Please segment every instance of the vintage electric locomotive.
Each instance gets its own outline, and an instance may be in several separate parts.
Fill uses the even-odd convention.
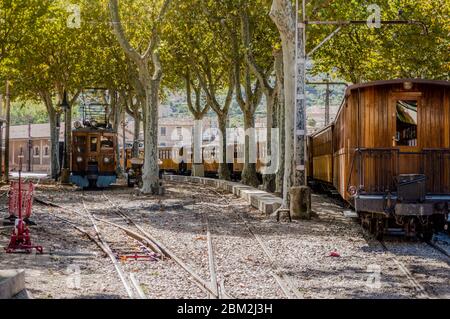
[[[108,121],[108,114],[109,98],[107,90],[99,89],[84,90],[81,96],[81,105],[82,121],[75,121],[72,133],[71,164],[71,172],[70,181],[80,187],[107,187],[116,182],[117,176],[117,161],[116,157],[118,144],[117,133]]]

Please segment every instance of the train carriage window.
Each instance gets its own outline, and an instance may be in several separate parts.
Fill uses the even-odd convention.
[[[97,137],[91,137],[90,140],[90,152],[97,152]]]
[[[417,139],[418,107],[418,100],[398,100],[396,106],[397,117],[396,118],[396,135],[395,137],[397,146],[417,146]]]
[[[101,150],[113,149],[113,137],[111,136],[101,136],[100,145]]]
[[[76,136],[75,139],[76,151],[79,153],[84,153],[85,148],[86,144],[86,136]]]

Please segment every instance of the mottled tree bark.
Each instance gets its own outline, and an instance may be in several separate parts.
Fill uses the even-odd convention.
[[[243,78],[241,75],[242,56],[240,52],[238,37],[236,32],[231,32],[233,55],[235,83],[236,89],[236,99],[244,115],[244,128],[246,132],[244,151],[244,167],[242,173],[242,183],[256,187],[260,184],[257,177],[256,164],[256,158],[252,156],[255,151],[257,146],[254,131],[254,120],[255,112],[262,98],[263,88],[258,79],[252,89],[252,73],[248,63],[244,63],[243,70]],[[242,42],[245,50],[250,49],[250,37],[249,24],[244,21],[242,24]],[[244,96],[243,89],[246,91]]]
[[[51,171],[51,176],[55,181],[58,179],[60,170],[59,153],[59,129],[57,125],[60,115],[54,107],[50,92],[41,92],[40,95],[41,99],[46,107],[49,119],[50,127],[50,142],[51,146],[50,149]]]
[[[135,157],[139,157],[139,142],[141,126],[141,116],[138,112],[134,112],[133,114],[134,122],[133,139],[132,156]]]
[[[273,0],[270,16],[279,30],[282,42],[283,56],[284,90],[285,110],[284,108],[285,120],[285,158],[283,186],[283,208],[289,208],[289,190],[295,183],[295,171],[294,134],[295,122],[294,124],[295,104],[295,89],[296,85],[295,80],[295,54],[296,50],[295,45],[295,22],[296,24],[295,13],[290,0]]]
[[[194,127],[193,146],[193,151],[192,176],[204,176],[204,170],[202,162],[202,121],[204,117],[209,110],[210,106],[207,102],[203,107],[201,101],[202,93],[201,84],[196,85],[194,80],[192,79],[191,74],[189,68],[188,68],[185,75],[187,102],[188,108],[194,118],[195,123]],[[192,101],[192,89],[194,92],[195,98],[195,102]]]
[[[118,133],[119,132],[120,126],[121,104],[121,99],[118,95],[117,91],[113,89],[110,89],[109,92],[111,96],[111,105],[112,123],[112,127],[114,131]],[[116,136],[116,140],[115,142],[117,146],[115,150],[115,154],[114,154],[116,162],[116,173],[119,175],[123,174],[122,173],[122,169],[120,163],[120,150],[118,146],[119,144],[118,138],[118,134]]]
[[[221,144],[222,150],[221,155],[222,159],[220,163],[219,164],[218,172],[220,180],[221,179],[226,180],[230,180],[231,178],[231,173],[228,166],[226,153],[227,151],[227,139],[226,132],[228,124],[228,114],[222,114],[219,116],[218,114],[218,125],[219,129],[221,132]]]
[[[277,87],[274,104],[279,132],[279,142],[278,140],[279,148],[279,157],[278,159],[279,163],[279,167],[276,175],[275,182],[275,193],[282,195],[283,191],[284,170],[285,160],[285,110],[284,87],[283,57],[282,51],[279,51],[275,57],[275,70],[277,82]]]
[[[144,147],[145,151],[143,173],[143,184],[141,192],[145,194],[159,194],[159,174],[157,144],[158,131],[158,118],[159,96],[160,85],[163,74],[158,51],[159,41],[159,29],[170,4],[171,0],[164,1],[152,31],[148,46],[145,52],[141,55],[133,48],[127,39],[120,21],[118,4],[117,0],[109,0],[110,13],[112,17],[114,33],[120,45],[129,59],[131,59],[137,66],[139,78],[139,86],[145,95],[143,106],[144,124]]]
[[[203,74],[198,67],[194,67],[201,86],[206,95],[207,102],[217,115],[218,119],[218,125],[221,132],[222,140],[222,160],[219,164],[219,179],[230,180],[231,176],[226,160],[226,153],[227,149],[226,138],[226,132],[228,121],[228,116],[233,96],[235,86],[234,83],[234,76],[233,72],[229,72],[228,87],[228,91],[223,106],[218,101],[216,95],[216,90],[215,83],[212,76],[212,72],[210,66],[206,64]]]
[[[123,100],[126,113],[133,117],[134,122],[133,139],[133,144],[131,152],[131,156],[136,158],[139,157],[139,142],[141,126],[142,116],[140,111],[141,107],[140,99],[136,96],[135,98],[131,93],[122,92]]]

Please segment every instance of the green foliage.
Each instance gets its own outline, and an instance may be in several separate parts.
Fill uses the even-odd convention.
[[[0,0],[0,91],[6,78],[11,80],[13,96],[27,102],[21,108],[22,102],[13,105],[13,118],[30,114],[38,121],[42,120],[42,105],[35,102],[42,99],[42,92],[50,92],[55,105],[58,101],[58,96],[64,88],[73,94],[83,87],[107,87],[119,90],[133,91],[133,79],[136,75],[136,67],[124,54],[112,32],[107,0],[94,1],[88,0],[75,0],[81,9],[81,28],[68,28],[68,0]],[[417,77],[433,79],[450,79],[450,0],[372,0],[310,0],[307,6],[308,20],[366,20],[371,13],[366,10],[369,4],[375,3],[381,6],[382,20],[392,20],[403,19],[423,21],[428,27],[428,34],[424,35],[421,28],[415,25],[383,26],[379,29],[370,29],[365,25],[344,27],[337,35],[314,54],[310,70],[311,75],[330,74],[330,78],[338,78],[353,82],[406,77]],[[273,60],[272,51],[280,47],[279,35],[268,15],[272,0],[173,0],[162,27],[160,51],[164,71],[163,86],[166,91],[185,90],[184,78],[188,69],[192,72],[197,70],[212,82],[221,104],[225,95],[224,89],[229,85],[229,74],[234,62],[230,34],[237,34],[239,41],[239,52],[242,56],[250,49],[256,62],[265,72],[269,72]],[[120,0],[120,13],[126,36],[141,55],[145,51],[162,0]],[[334,26],[308,25],[308,52],[334,30]],[[247,9],[250,25],[250,48],[243,47],[240,16],[243,9]],[[308,105],[323,105],[324,88],[310,86],[308,90]],[[235,102],[230,107],[230,121],[236,124],[241,121],[242,113]],[[177,105],[173,111],[179,115],[185,114],[185,106]],[[338,104],[342,94],[333,93],[331,104]],[[244,61],[240,61],[242,73],[245,71]],[[262,115],[265,111],[259,108],[256,113]],[[198,86],[198,78],[193,80]]]
[[[46,108],[42,103],[38,103],[30,101],[17,101],[12,103],[11,104],[11,125],[21,125],[31,123],[35,124],[44,123],[48,123],[48,118]]]
[[[317,5],[317,1],[312,1],[308,7],[308,15],[311,20],[367,20],[371,12],[367,11],[368,4],[377,3],[381,9],[382,20],[414,20],[424,22],[428,27],[428,34],[423,34],[422,28],[417,25],[384,25],[379,29],[370,29],[365,25],[344,27],[337,35],[314,55],[314,64],[313,73],[328,72],[335,76],[355,83],[365,81],[395,78],[409,78],[450,79],[450,42],[449,38],[450,26],[450,2],[446,0],[425,0],[421,1],[409,0],[381,0],[368,2],[363,0],[320,1],[327,4],[322,6]],[[320,26],[310,26],[308,37],[308,52],[332,31],[334,27]]]

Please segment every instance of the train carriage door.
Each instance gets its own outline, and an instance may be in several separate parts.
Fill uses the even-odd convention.
[[[90,136],[89,137],[89,153],[97,153],[98,151],[98,136],[96,135],[92,135]]]
[[[76,134],[75,133],[73,138],[74,142],[74,146],[73,150],[74,156],[72,157],[73,165],[72,163],[73,168],[72,169],[77,172],[83,171],[86,169],[85,165],[87,149],[86,148],[86,135]]]
[[[398,160],[395,164],[397,169],[397,174],[416,174],[421,173],[421,159],[419,153],[423,145],[423,138],[427,138],[421,134],[422,129],[421,124],[421,118],[423,111],[421,108],[421,92],[403,92],[401,93],[393,93],[390,100],[391,120],[390,127],[392,139],[392,147],[399,150],[400,154]]]

